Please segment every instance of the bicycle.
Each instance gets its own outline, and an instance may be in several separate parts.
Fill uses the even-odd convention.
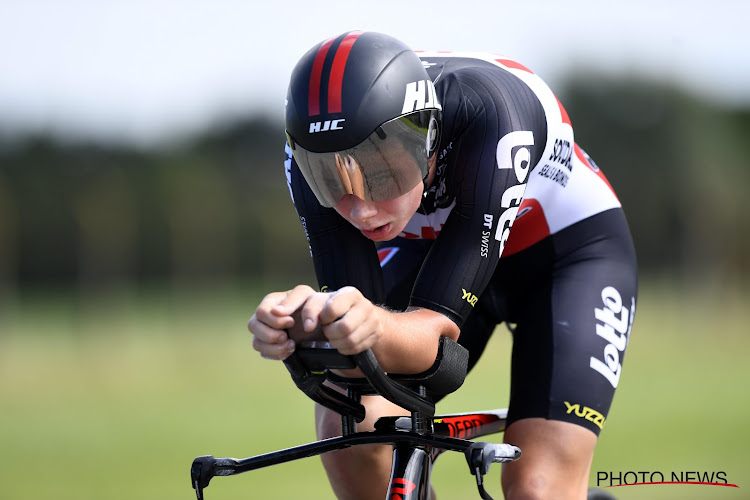
[[[205,500],[204,491],[213,477],[234,475],[346,448],[366,444],[389,444],[393,446],[393,465],[386,499],[391,500],[430,500],[430,476],[433,464],[439,455],[446,451],[463,452],[471,474],[475,476],[478,491],[482,500],[493,500],[484,488],[483,479],[492,464],[510,462],[521,457],[521,449],[509,444],[496,444],[472,439],[504,431],[506,426],[507,409],[441,415],[435,416],[435,400],[456,390],[463,384],[467,373],[468,350],[446,337],[441,337],[436,362],[428,371],[415,375],[385,375],[371,350],[351,356],[342,355],[325,341],[309,341],[300,343],[293,354],[283,361],[298,388],[314,401],[340,414],[342,425],[342,436],[242,459],[201,456],[194,459],[191,468],[191,482],[198,500]],[[360,402],[361,396],[377,394],[411,412],[411,416],[392,416],[378,418],[373,431],[357,432],[355,424],[364,420],[366,410]],[[348,378],[337,375],[332,370],[355,369],[362,370],[365,378]],[[599,490],[589,490],[589,499],[611,499],[609,495],[595,496]],[[344,394],[325,384],[326,381],[345,390]]]

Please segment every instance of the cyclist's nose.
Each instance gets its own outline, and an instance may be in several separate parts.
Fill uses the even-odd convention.
[[[379,212],[376,204],[362,199],[354,195],[348,195],[351,197],[350,216],[353,221],[363,222],[373,217]]]

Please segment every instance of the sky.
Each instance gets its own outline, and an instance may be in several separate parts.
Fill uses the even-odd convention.
[[[0,131],[51,130],[63,136],[125,141],[146,144],[200,130],[214,123],[259,112],[281,121],[288,78],[294,65],[307,50],[324,39],[353,29],[381,31],[399,38],[414,49],[437,50],[491,51],[516,59],[545,79],[554,89],[568,74],[592,69],[610,76],[633,76],[669,82],[725,105],[750,107],[750,2],[744,0],[684,1],[620,0],[515,1],[443,0],[422,1],[380,0],[373,2],[329,0],[243,1],[217,0],[0,0]]]

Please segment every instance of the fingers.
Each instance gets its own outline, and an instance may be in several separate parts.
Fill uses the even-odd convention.
[[[344,287],[335,292],[328,294],[328,299],[325,305],[320,312],[319,317],[322,324],[327,325],[332,323],[343,317],[354,305],[363,301],[370,302],[361,293],[359,290],[353,287]]]
[[[332,294],[328,293],[316,293],[308,298],[300,312],[300,317],[304,331],[310,332],[322,324],[324,324],[319,318],[322,311],[323,311],[330,299]]]
[[[248,322],[248,330],[252,333],[254,337],[264,343],[275,344],[286,342],[289,339],[287,334],[284,330],[287,326],[278,327],[274,325],[270,325],[265,322],[261,321],[256,313]],[[282,321],[282,325],[287,324]]]
[[[318,293],[308,286],[301,285],[289,291],[272,293],[265,297],[248,323],[248,328],[253,335],[253,348],[269,359],[284,359],[294,352],[295,344],[287,330],[297,339],[303,339],[307,336],[299,334],[300,322],[303,330],[308,333],[322,327],[323,333],[332,346],[344,354],[355,354],[372,347],[381,336],[380,309],[374,305],[354,287],[345,287],[333,293]]]
[[[302,307],[311,296],[316,294],[316,291],[307,285],[300,285],[287,292],[282,292],[287,294],[271,308],[271,312],[275,315],[280,316],[290,316],[301,307]]]
[[[248,323],[248,329],[253,335],[253,348],[260,353],[262,357],[270,359],[285,359],[294,351],[295,343],[289,337],[285,330],[291,328],[295,325],[293,314],[305,301],[311,295],[315,293],[313,289],[307,286],[302,285],[285,292],[277,292],[269,294],[263,299]]]
[[[320,320],[324,325],[323,330],[331,345],[344,354],[356,354],[374,346],[381,334],[380,315],[380,310],[367,299],[356,289],[349,287],[349,289],[342,289],[330,297],[320,314]]]

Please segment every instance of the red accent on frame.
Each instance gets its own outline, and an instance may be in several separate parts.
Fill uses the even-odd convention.
[[[323,67],[327,53],[335,38],[330,38],[323,43],[319,49],[314,60],[311,73],[308,100],[308,116],[320,115],[320,89]]]
[[[342,110],[342,88],[343,78],[346,62],[352,47],[357,38],[363,33],[360,31],[352,31],[340,43],[333,61],[328,86],[328,113],[340,113]]]
[[[416,489],[416,485],[412,482],[404,478],[395,478],[392,482],[387,495],[407,495]],[[396,486],[398,485],[403,485],[403,487]]]

